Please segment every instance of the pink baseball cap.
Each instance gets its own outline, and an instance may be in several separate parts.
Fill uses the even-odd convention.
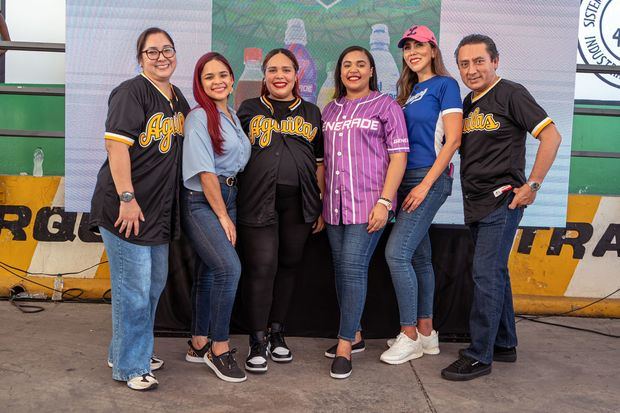
[[[407,29],[404,33],[401,39],[398,43],[398,47],[402,48],[407,40],[410,39],[420,42],[428,42],[433,44],[437,47],[437,42],[436,38],[434,34],[427,26],[421,25],[414,25]]]

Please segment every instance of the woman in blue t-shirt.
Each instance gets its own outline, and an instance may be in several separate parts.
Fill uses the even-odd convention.
[[[405,32],[397,47],[403,48],[403,70],[398,84],[399,90],[397,100],[403,107],[407,128],[410,149],[405,175],[398,191],[398,198],[401,205],[385,251],[398,301],[401,331],[395,340],[387,341],[390,348],[381,355],[380,359],[389,364],[400,364],[427,354],[439,354],[438,333],[433,329],[432,320],[434,285],[434,275],[431,260],[431,245],[428,232],[435,215],[450,193],[452,188],[451,159],[460,144],[462,123],[462,105],[458,83],[447,73],[433,32],[425,26],[414,25]]]
[[[183,228],[197,255],[196,268],[192,290],[192,336],[186,358],[188,362],[206,363],[220,379],[229,382],[240,382],[246,380],[246,375],[238,366],[234,357],[235,349],[229,349],[229,325],[237,287],[241,272],[241,265],[235,249],[236,239],[236,175],[245,167],[250,155],[250,144],[233,109],[228,104],[228,98],[233,89],[234,77],[230,64],[221,54],[210,52],[201,57],[196,64],[193,79],[193,92],[198,105],[188,114],[184,127],[183,163],[182,220]]]

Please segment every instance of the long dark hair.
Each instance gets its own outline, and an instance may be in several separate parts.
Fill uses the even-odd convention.
[[[341,67],[345,56],[349,53],[355,51],[363,52],[367,57],[370,63],[372,69],[372,73],[369,82],[370,91],[378,91],[377,72],[374,59],[371,53],[366,49],[360,46],[350,46],[341,53],[336,64],[334,75],[335,91],[332,99],[338,99],[341,97],[346,96],[347,92],[344,84],[341,79]]]
[[[414,87],[419,81],[418,76],[407,64],[404,58],[404,49],[403,47],[402,70],[397,85],[398,94],[396,100],[401,106],[405,104],[409,97]],[[435,45],[429,41],[429,44],[435,52],[435,56],[431,61],[432,74],[451,77],[445,66],[440,49]]]
[[[150,27],[143,31],[139,36],[137,40],[136,49],[136,57],[139,63],[140,63],[144,46],[148,37],[153,34],[161,33],[165,35],[168,39],[174,48],[174,42],[169,34],[164,30],[160,28],[156,27]]]
[[[209,52],[200,57],[196,64],[193,77],[193,94],[196,101],[202,109],[206,112],[207,120],[207,128],[211,139],[214,152],[220,156],[223,152],[223,139],[221,129],[220,115],[214,102],[207,94],[204,90],[201,80],[202,72],[205,64],[213,60],[217,60],[226,66],[234,82],[234,74],[230,64],[224,56],[216,52]]]
[[[296,74],[300,73],[299,72],[299,65],[298,61],[293,53],[289,50],[285,48],[276,48],[267,53],[262,63],[261,69],[264,77],[269,60],[273,57],[278,54],[283,54],[290,59],[293,65]],[[301,97],[299,90],[299,79],[296,79],[295,84],[292,91],[293,95],[297,98]],[[261,89],[261,96],[265,96],[269,94],[269,92],[267,88],[265,79],[263,78]]]

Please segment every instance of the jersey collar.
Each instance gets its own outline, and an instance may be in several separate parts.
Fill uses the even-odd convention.
[[[475,95],[472,91],[472,97],[471,102],[473,103],[479,100],[484,96],[498,84],[502,78],[498,76],[497,80],[486,89],[478,95]]]
[[[172,108],[172,100],[154,83],[143,71],[139,74],[142,76],[150,82],[165,99],[170,103],[170,104]],[[178,97],[177,97],[172,84],[170,84],[171,86],[171,90],[173,97],[175,101],[178,101]]]
[[[260,99],[261,103],[269,109],[272,115],[274,114],[274,110],[273,105],[266,95],[264,95],[260,97]],[[302,102],[301,98],[297,97],[288,107],[291,112],[300,106]]]

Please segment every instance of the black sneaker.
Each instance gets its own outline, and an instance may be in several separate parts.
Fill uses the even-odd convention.
[[[267,350],[267,343],[266,336],[264,331],[260,331],[250,335],[250,344],[249,353],[245,363],[245,369],[254,373],[263,373],[268,370],[267,359],[268,359]]]
[[[283,332],[279,331],[272,331],[269,335],[268,345],[268,349],[271,359],[276,362],[282,363],[286,363],[291,362],[293,358],[292,354],[285,341]]]
[[[234,356],[236,352],[236,348],[233,349],[218,356],[214,356],[212,348],[210,346],[204,359],[205,363],[213,370],[217,377],[227,382],[242,382],[247,379],[246,375],[238,366]]]
[[[164,361],[156,356],[157,355],[152,355],[150,361],[150,366],[151,372],[154,371],[161,369],[164,365]],[[113,368],[113,363],[109,361],[108,359],[107,364],[109,368]]]
[[[351,375],[352,369],[352,365],[351,360],[341,356],[337,356],[333,360],[330,371],[330,377],[337,379],[343,379],[347,378]]]
[[[362,339],[361,341],[357,343],[352,345],[352,349],[351,353],[357,353],[365,351],[365,341]],[[334,358],[336,357],[337,343],[325,351],[324,355],[328,358]]]
[[[467,381],[491,373],[492,365],[490,364],[484,364],[477,360],[464,355],[454,362],[449,366],[441,371],[441,376],[445,379],[453,381]]]
[[[185,360],[192,363],[205,363],[205,356],[209,348],[210,341],[206,344],[200,349],[196,349],[193,345],[191,340],[188,340],[188,345],[189,347],[185,356]]]
[[[517,356],[516,347],[507,348],[495,346],[494,348],[493,361],[502,362],[516,362]],[[459,349],[459,356],[464,356],[465,349]]]

